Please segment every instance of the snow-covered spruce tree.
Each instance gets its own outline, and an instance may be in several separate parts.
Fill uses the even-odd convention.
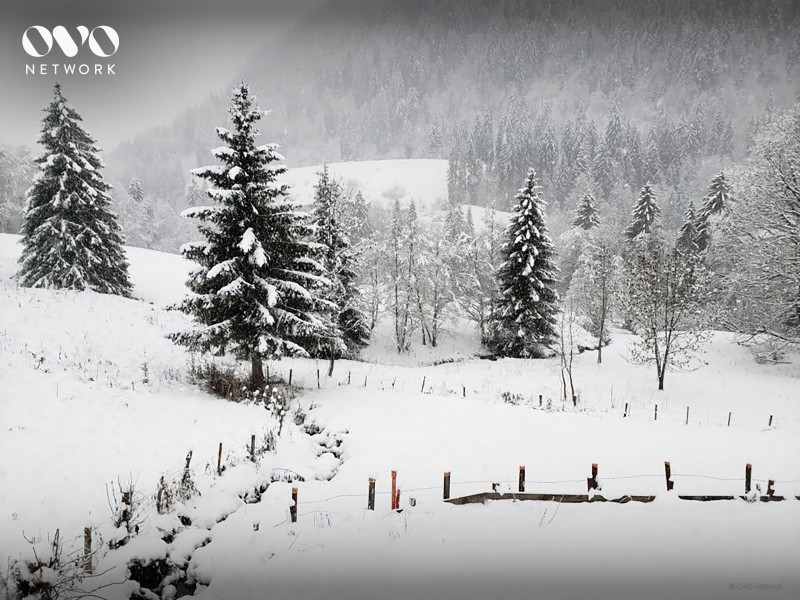
[[[354,357],[369,342],[370,330],[366,323],[366,318],[358,306],[359,291],[356,286],[357,274],[356,269],[357,261],[346,230],[346,219],[343,192],[340,183],[331,177],[326,164],[320,174],[315,190],[314,220],[315,228],[315,240],[324,247],[322,260],[331,283],[324,295],[331,303],[331,330],[326,347],[317,349],[314,354],[330,357],[332,371],[335,358],[343,356]]]
[[[731,194],[729,184],[723,172],[720,172],[712,181],[709,192],[703,199],[703,205],[697,216],[696,231],[697,229],[697,244],[699,252],[704,252],[708,247],[711,241],[711,219],[724,214],[728,209],[731,199]]]
[[[656,202],[656,195],[648,182],[642,189],[636,204],[633,210],[630,223],[625,229],[624,234],[627,239],[632,241],[642,234],[651,234],[657,225],[657,220],[661,212]]]
[[[288,186],[276,180],[287,169],[278,162],[282,159],[275,144],[256,145],[257,123],[265,113],[257,107],[247,85],[243,83],[234,89],[230,110],[233,131],[220,127],[215,130],[225,145],[211,151],[224,164],[195,169],[192,173],[212,183],[207,192],[215,204],[187,209],[181,214],[199,221],[198,228],[207,240],[183,245],[183,256],[199,265],[191,274],[187,284],[192,293],[176,308],[195,318],[197,326],[194,330],[169,335],[174,342],[193,349],[221,354],[230,353],[239,359],[251,361],[251,382],[254,387],[264,385],[263,360],[295,355],[305,356],[329,334],[325,313],[331,304],[320,296],[330,283],[324,276],[320,245],[310,240],[313,229],[308,214],[300,212],[286,201]]]
[[[600,224],[599,212],[595,204],[595,199],[591,192],[586,192],[582,197],[577,208],[574,219],[572,222],[573,227],[579,227],[585,230],[589,230]]]
[[[27,207],[21,233],[23,247],[18,275],[20,284],[26,287],[61,288],[130,296],[132,289],[128,273],[128,264],[123,247],[124,241],[115,213],[111,211],[110,187],[102,178],[100,170],[103,166],[93,139],[80,125],[81,117],[66,101],[62,94],[60,85],[55,84],[53,101],[46,108],[39,140],[46,152],[37,160],[40,171],[28,193]]]
[[[536,175],[531,168],[523,187],[516,196],[515,216],[506,231],[507,241],[503,248],[505,261],[496,274],[500,294],[490,319],[489,347],[498,355],[510,357],[533,358],[546,356],[546,349],[557,340],[556,315],[558,311],[558,295],[555,288],[557,271],[553,245],[548,235],[544,212],[544,201],[540,198]]]
[[[130,183],[127,190],[129,198],[127,211],[126,228],[131,245],[151,248],[154,241],[154,220],[155,216],[153,206],[146,197],[140,182],[134,178]],[[163,225],[163,222],[158,224]]]
[[[687,256],[691,255],[695,256],[699,253],[698,238],[698,218],[694,207],[694,203],[691,201],[684,214],[684,222],[679,230],[676,242],[676,248],[682,253]]]

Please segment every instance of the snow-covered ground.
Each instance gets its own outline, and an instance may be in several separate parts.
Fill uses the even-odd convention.
[[[293,424],[287,427],[275,454],[265,454],[257,466],[245,459],[250,434],[261,436],[276,424],[263,408],[230,403],[212,397],[187,381],[191,357],[163,336],[186,325],[185,317],[162,308],[181,297],[187,266],[179,257],[132,249],[128,252],[138,300],[65,292],[18,289],[10,278],[18,255],[17,236],[0,235],[0,454],[0,564],[30,549],[22,534],[43,539],[56,530],[80,546],[83,527],[91,524],[107,541],[116,534],[110,527],[106,485],[133,478],[143,495],[146,518],[133,542],[102,559],[97,569],[115,568],[86,587],[123,579],[126,557],[170,557],[200,584],[195,593],[200,598],[490,598],[573,598],[582,596],[628,598],[796,598],[800,592],[800,500],[771,503],[681,501],[665,491],[663,463],[671,460],[675,492],[682,494],[742,494],[745,463],[752,463],[754,481],[765,491],[767,479],[774,479],[776,494],[800,495],[800,362],[796,356],[787,364],[759,365],[725,334],[715,334],[696,371],[668,374],[665,392],[656,392],[654,370],[625,361],[631,336],[617,331],[599,366],[593,353],[577,356],[574,371],[580,398],[577,409],[560,401],[559,361],[480,360],[473,330],[456,324],[437,350],[416,347],[411,358],[395,356],[386,332],[380,329],[363,362],[339,361],[330,379],[324,361],[286,360],[269,367],[307,388],[296,402],[322,432],[311,437]],[[443,471],[451,471],[453,497],[492,489],[516,490],[519,464],[527,466],[527,492],[585,493],[591,464],[598,463],[603,495],[653,494],[651,504],[570,504],[502,501],[456,507],[441,501]],[[200,495],[172,514],[156,515],[152,499],[160,474],[179,475],[189,449]],[[300,473],[298,522],[288,521],[291,484],[273,483],[257,504],[244,502],[279,468]],[[397,470],[403,512],[390,511],[390,471]],[[135,583],[103,588],[101,598],[127,598]],[[369,477],[377,479],[376,511],[365,511]],[[213,472],[220,441],[228,469],[220,478]],[[502,400],[504,391],[517,396],[513,404]]]

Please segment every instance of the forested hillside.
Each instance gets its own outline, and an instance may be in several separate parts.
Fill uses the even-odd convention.
[[[265,124],[264,139],[279,142],[290,167],[346,160],[416,157],[451,158],[450,186],[454,200],[508,208],[530,165],[541,175],[544,195],[552,210],[571,210],[588,186],[625,216],[641,185],[648,180],[659,188],[666,224],[676,228],[690,199],[699,197],[716,171],[743,158],[755,132],[796,98],[800,59],[800,6],[789,0],[764,0],[732,2],[552,0],[548,1],[452,0],[433,2],[334,0],[287,35],[281,43],[265,46],[240,73],[272,114]],[[130,235],[132,243],[173,250],[186,233],[175,213],[197,200],[197,187],[187,189],[189,168],[210,162],[215,129],[228,99],[227,89],[201,100],[168,127],[146,133],[110,152],[106,160],[126,229],[133,233],[137,212],[127,191],[133,178],[139,181],[158,231],[144,226],[151,236]],[[2,229],[15,232],[14,206],[6,206]]]

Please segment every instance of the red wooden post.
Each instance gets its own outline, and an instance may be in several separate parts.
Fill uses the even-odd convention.
[[[520,493],[525,493],[525,466],[521,465],[519,468],[519,484],[518,488]]]
[[[751,490],[751,485],[752,465],[749,463],[746,464],[745,479],[745,493],[749,493]]]
[[[399,488],[396,492],[395,503],[395,510],[399,510],[400,508],[400,491]]]
[[[589,491],[593,489],[598,489],[597,477],[598,473],[598,464],[593,462],[591,470],[592,474],[591,478],[587,478],[587,490]]]
[[[293,486],[292,491],[292,504],[290,507],[290,514],[291,522],[297,522],[298,494],[298,488]]]
[[[666,483],[667,491],[671,491],[674,487],[674,483],[671,479],[671,465],[669,461],[665,461],[664,465],[665,469]]]
[[[394,510],[399,507],[396,505],[397,499],[397,491],[396,480],[397,472],[393,470],[391,471],[392,489],[392,494],[391,509]]]
[[[444,473],[443,492],[443,499],[447,501],[450,497],[450,486],[451,474],[449,471]]]

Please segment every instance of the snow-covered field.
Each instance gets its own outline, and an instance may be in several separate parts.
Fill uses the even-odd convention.
[[[296,402],[322,432],[311,437],[292,423],[285,429],[275,454],[265,454],[256,466],[245,459],[251,433],[260,437],[276,423],[263,408],[230,403],[210,396],[188,381],[191,357],[163,336],[186,325],[185,317],[162,308],[181,297],[187,266],[179,257],[130,248],[131,271],[139,300],[18,288],[11,279],[19,249],[16,236],[0,235],[0,455],[0,564],[31,549],[24,536],[45,539],[56,531],[81,547],[83,527],[91,525],[107,541],[115,536],[105,488],[133,478],[142,494],[144,517],[138,537],[101,560],[96,570],[113,569],[100,578],[83,582],[87,588],[124,579],[126,557],[171,557],[198,585],[196,595],[202,598],[576,598],[796,598],[800,592],[800,500],[771,503],[681,501],[665,491],[663,463],[671,460],[675,492],[682,494],[742,494],[745,463],[753,464],[754,485],[774,478],[776,495],[800,495],[800,359],[777,365],[759,365],[724,333],[715,334],[696,371],[667,374],[666,392],[656,392],[654,370],[625,361],[630,336],[617,331],[599,366],[594,355],[578,355],[574,369],[580,399],[577,409],[560,401],[558,361],[479,360],[472,330],[459,324],[436,352],[416,347],[413,357],[398,360],[382,330],[362,362],[337,361],[333,378],[326,377],[326,363],[289,359],[269,367],[306,387]],[[456,507],[441,501],[443,471],[451,471],[453,497],[492,489],[516,490],[518,465],[526,465],[528,492],[585,493],[591,464],[598,463],[603,495],[656,494],[651,504],[570,504],[502,501]],[[179,476],[189,449],[200,495],[172,514],[156,515],[153,498],[160,475]],[[279,468],[300,473],[298,522],[287,519],[292,485],[273,482],[257,504],[244,501]],[[129,582],[98,591],[102,598],[127,598],[137,585]],[[390,472],[396,469],[403,512],[390,511]],[[369,477],[377,479],[376,511],[365,511]],[[229,469],[219,478],[214,472],[219,442]],[[504,391],[519,396],[513,404],[503,401]]]
[[[375,201],[389,208],[396,198],[404,205],[413,199],[420,210],[427,211],[438,210],[447,197],[447,160],[427,159],[409,159],[407,160],[382,160],[335,163],[328,165],[331,176],[339,180],[347,191],[353,193],[359,189],[368,201]],[[292,186],[292,194],[300,202],[311,202],[322,165],[317,166],[292,168],[283,176],[283,180]]]

